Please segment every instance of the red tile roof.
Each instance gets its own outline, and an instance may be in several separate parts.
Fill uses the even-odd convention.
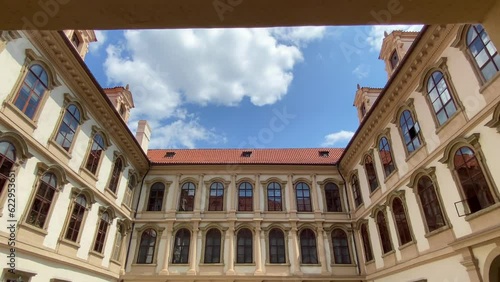
[[[149,150],[147,156],[153,164],[224,164],[271,164],[294,165],[333,165],[337,163],[344,149],[340,148],[306,148],[302,149],[170,149]],[[250,157],[244,157],[242,152],[251,152]],[[328,156],[320,156],[320,152],[328,152]],[[168,152],[170,156],[175,155],[172,157],[167,157]]]

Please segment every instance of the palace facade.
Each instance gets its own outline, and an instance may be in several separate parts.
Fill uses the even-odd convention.
[[[420,32],[395,31],[385,36],[379,58],[385,62],[389,80],[384,88],[357,87],[354,102],[361,125],[346,148],[149,150],[148,145],[152,133],[146,121],[140,121],[135,135],[128,128],[127,123],[134,101],[128,86],[102,89],[83,61],[89,47],[96,39],[92,30],[40,31],[1,31],[0,36],[0,222],[1,281],[138,281],[275,281],[284,279],[298,281],[473,281],[500,282],[500,153],[498,146],[500,139],[500,56],[481,25],[429,25]]]

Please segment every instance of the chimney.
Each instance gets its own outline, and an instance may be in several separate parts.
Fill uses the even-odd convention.
[[[136,133],[136,139],[140,145],[143,150],[143,151],[147,153],[149,146],[150,139],[151,135],[151,129],[147,121],[145,120],[140,120],[138,123],[138,127]]]

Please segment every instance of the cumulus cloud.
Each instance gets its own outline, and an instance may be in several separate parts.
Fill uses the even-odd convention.
[[[390,33],[395,30],[412,31],[420,31],[423,26],[421,25],[375,25],[377,26],[372,26],[369,32],[367,39],[366,39],[368,43],[373,51],[380,51],[384,37],[384,32]]]
[[[95,34],[97,39],[97,42],[92,42],[94,43],[89,44],[89,51],[93,53],[96,52],[103,46],[107,39],[107,35],[106,31],[95,30]]]
[[[325,135],[324,141],[322,144],[323,147],[328,147],[333,146],[338,143],[341,142],[347,142],[353,137],[354,133],[354,132],[342,130],[338,132],[330,134],[326,136]]]
[[[370,73],[370,66],[365,64],[361,64],[357,66],[352,72],[358,79],[362,79],[368,77]]]
[[[222,140],[213,130],[205,129],[201,123],[186,110],[186,105],[190,103],[205,106],[211,105],[236,106],[246,97],[256,106],[271,105],[282,99],[287,93],[289,86],[293,79],[293,67],[303,60],[301,46],[324,35],[324,28],[310,27],[296,28],[224,29],[200,29],[124,31],[124,44],[115,44],[108,46],[104,68],[110,84],[129,84],[134,97],[136,108],[132,113],[131,124],[142,118],[150,121],[153,129],[152,144],[156,146],[173,147],[192,147],[199,141]],[[181,127],[187,128],[180,134],[165,134],[165,132],[178,133]]]

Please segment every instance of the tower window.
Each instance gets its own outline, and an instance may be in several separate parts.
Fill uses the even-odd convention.
[[[75,33],[77,32],[73,33],[71,40],[71,41],[76,48],[77,48],[80,46],[80,42],[81,43],[79,38],[77,34]]]
[[[391,55],[390,60],[390,61],[392,69],[395,69],[397,65],[399,62],[399,58],[397,53],[395,49]]]

